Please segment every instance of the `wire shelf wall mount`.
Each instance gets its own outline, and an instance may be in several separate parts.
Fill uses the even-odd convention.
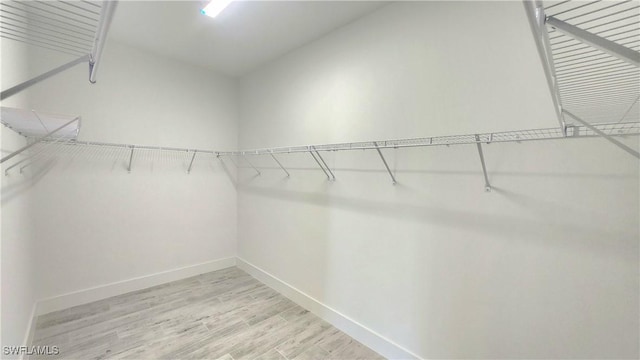
[[[104,48],[109,28],[115,12],[117,1],[43,1],[21,1],[11,0],[0,2],[0,37],[33,46],[51,50],[76,57],[75,59],[24,82],[2,91],[0,95],[0,101],[8,98],[46,79],[75,66],[82,63],[89,63],[89,82],[95,83],[98,69]]]

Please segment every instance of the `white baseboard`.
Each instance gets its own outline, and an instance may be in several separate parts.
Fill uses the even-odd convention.
[[[387,358],[392,359],[420,359],[420,357],[390,340],[341,313],[324,304],[282,280],[243,259],[238,257],[237,260],[237,266],[265,284],[277,291],[299,305],[305,308],[355,339]]]
[[[40,300],[36,304],[36,312],[37,316],[55,311],[61,310],[118,295],[151,287],[205,273],[231,267],[236,265],[236,257],[231,257],[183,267],[134,278],[93,287],[68,293],[61,295]]]

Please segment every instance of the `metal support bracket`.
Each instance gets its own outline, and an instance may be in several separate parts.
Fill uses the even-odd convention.
[[[130,174],[132,166],[132,162],[135,146],[131,146],[129,162],[128,168],[127,169]]]
[[[261,172],[248,160],[244,154],[242,156],[247,163],[257,172],[257,175],[261,175]]]
[[[324,166],[331,176],[332,179],[329,180],[335,181],[335,179],[336,179],[334,174],[328,166],[320,154],[315,148],[316,147],[312,147],[318,157]]]
[[[320,167],[327,177],[328,180],[332,180],[331,179],[329,175],[318,159],[316,157],[313,152],[314,151],[309,151],[309,152],[313,158]]]
[[[190,174],[194,160],[196,156],[197,152],[198,151],[194,150],[187,172],[187,174]]]
[[[33,142],[10,154],[1,159],[0,160],[0,164],[16,156],[31,147],[50,136],[64,128],[72,123],[81,120],[79,119],[81,118],[77,117],[72,120],[68,122],[48,133],[37,139]]]
[[[611,136],[598,129],[589,123],[568,111],[567,110],[563,110],[564,113],[575,120],[579,122],[596,133],[625,151],[639,159],[640,159],[640,153],[617,140]]]
[[[219,161],[220,161],[224,168],[224,166],[226,166],[225,162],[223,160],[223,156],[222,158],[221,154],[217,154],[216,156]]]
[[[545,22],[558,31],[577,40],[582,42],[629,63],[637,67],[640,66],[640,53],[610,40],[601,37],[575,26],[560,20],[553,17],[548,17]]]
[[[106,41],[108,32],[115,12],[118,1],[110,1],[104,0],[102,4],[102,9],[98,28],[95,35],[93,47],[90,54],[90,59],[89,80],[92,84],[96,82],[96,75],[100,62]]]
[[[76,65],[81,63],[88,62],[90,58],[88,54],[60,66],[42,74],[24,82],[5,90],[0,93],[0,100],[4,100],[36,84],[70,68]]]
[[[528,18],[545,74],[559,124],[563,135],[566,136],[566,123],[562,111],[562,103],[556,77],[553,59],[552,60],[551,48],[547,30],[544,24],[546,16],[544,12],[544,8],[539,0],[523,0],[523,4]]]
[[[46,126],[39,115],[38,114],[35,110],[32,110],[32,112],[37,119],[39,121],[45,132],[49,132],[50,131]]]
[[[274,155],[273,153],[270,153],[271,156],[274,160],[286,174],[288,178],[289,176],[290,178],[290,174],[289,173],[284,167],[278,160]]]
[[[479,135],[475,135],[476,143],[481,163],[485,181],[485,189],[486,193],[491,191],[491,186],[488,177],[486,168],[485,163],[482,147],[480,140]]]
[[[233,155],[229,155],[228,157],[232,163],[236,168],[237,169],[239,168],[238,164],[236,162],[233,158]]]
[[[397,182],[384,157],[379,147],[378,146],[377,142],[374,142],[374,144],[379,155],[382,161],[392,180],[393,185],[395,185]]]

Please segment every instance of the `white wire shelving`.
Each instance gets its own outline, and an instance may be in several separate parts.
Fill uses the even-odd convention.
[[[221,151],[186,148],[152,146],[98,142],[78,141],[75,137],[62,134],[56,136],[49,134],[34,141],[29,141],[32,147],[27,156],[5,169],[5,175],[9,174],[11,170],[22,164],[20,171],[34,162],[49,159],[62,154],[76,156],[86,154],[95,159],[105,156],[124,161],[128,164],[126,168],[130,173],[134,163],[139,160],[180,161],[188,165],[185,172],[190,173],[196,159],[217,159],[229,158],[237,168],[239,163],[234,158],[243,159],[257,174],[261,174],[260,169],[254,166],[248,156],[270,156],[285,173],[287,177],[291,174],[276,156],[297,153],[308,153],[330,181],[337,178],[322,156],[321,152],[329,152],[359,150],[376,150],[384,166],[395,185],[396,179],[385,158],[382,149],[398,149],[414,147],[452,146],[461,145],[476,145],[485,179],[485,189],[489,192],[491,188],[482,149],[483,144],[499,143],[580,139],[604,136],[612,139],[640,135],[640,122],[619,122],[590,125],[571,125],[566,128],[567,136],[559,127],[500,132],[428,137],[341,143],[308,145],[236,151]],[[77,130],[71,130],[76,134]]]
[[[584,138],[601,136],[593,130],[585,126],[568,126],[568,136],[564,136],[559,128],[547,128],[487,133],[458,135],[426,137],[405,139],[370,141],[343,143],[310,145],[224,152],[219,152],[218,155],[232,155],[236,156],[249,155],[262,155],[317,151],[363,150],[381,148],[427,147],[436,146],[467,145],[481,143],[521,142],[526,141],[549,140],[558,140],[570,138]],[[626,122],[611,124],[607,123],[595,125],[596,129],[600,130],[611,136],[640,135],[640,122]]]
[[[82,63],[89,63],[89,82],[95,83],[98,69],[109,29],[118,1],[23,1],[10,0],[0,2],[0,37],[9,40],[23,43],[28,45],[42,48],[73,56],[77,58],[47,72],[0,92],[0,101],[20,92],[33,85],[70,68]]]
[[[171,164],[180,163],[184,164],[186,173],[190,173],[197,162],[204,160],[214,160],[218,157],[215,151],[208,150],[126,144],[80,141],[75,140],[67,141],[60,141],[56,139],[49,139],[37,143],[29,152],[21,163],[21,167],[17,168],[15,163],[4,169],[5,175],[18,170],[22,173],[24,168],[34,163],[43,163],[49,160],[66,158],[87,161],[98,162],[103,160],[120,161],[128,172],[132,172],[139,163]]]
[[[289,177],[289,172],[276,156],[294,153],[308,153],[330,181],[336,179],[335,175],[320,153],[332,151],[365,150],[376,151],[394,184],[396,179],[381,150],[417,147],[472,145],[477,148],[487,191],[491,189],[483,152],[482,144],[552,140],[563,140],[602,137],[639,159],[640,153],[623,142],[618,138],[640,135],[640,70],[640,52],[640,5],[634,1],[553,1],[525,0],[524,4],[543,66],[560,126],[552,128],[400,139],[295,146],[233,151],[223,151],[78,141],[79,117],[52,132],[51,126],[40,129],[37,123],[17,125],[3,109],[1,122],[29,138],[28,145],[16,153],[28,150],[28,155],[5,169],[5,174],[22,163],[20,170],[34,162],[64,154],[98,153],[125,159],[129,173],[136,159],[150,159],[179,160],[188,164],[187,173],[191,172],[195,159],[229,159],[238,167],[234,158],[241,158],[260,175],[260,170],[249,161],[248,156],[270,156]],[[74,11],[78,16],[81,11],[91,12],[90,19],[80,21],[89,33],[94,35],[89,55],[84,55],[91,63],[99,58],[111,17],[115,8],[115,2],[105,1],[99,6],[96,2],[83,1]],[[10,1],[1,5],[0,17],[14,16],[20,5],[26,16],[48,21],[38,12],[45,12],[45,7],[59,11],[72,3],[61,1],[47,3]],[[76,124],[75,132],[65,133],[62,129],[72,123]],[[16,33],[3,28],[0,35],[7,38]],[[90,42],[85,41],[79,51],[88,51]],[[2,163],[18,155],[14,153],[2,159]],[[91,66],[93,76],[97,62]],[[30,115],[22,111],[23,118]],[[30,133],[34,129],[40,132]]]
[[[640,72],[638,51],[640,47],[640,1],[547,1],[543,3],[551,52],[554,62],[556,78],[563,106],[582,117],[586,121],[595,123],[628,121],[640,118],[640,108],[638,102],[640,95]],[[610,47],[596,41],[580,40],[575,35],[582,31],[610,42]],[[572,27],[577,28],[578,32],[571,32]],[[614,47],[618,49],[617,53],[613,51]]]
[[[16,157],[29,149],[32,155],[38,155],[45,152],[48,146],[38,149],[38,145],[44,142],[49,141],[48,145],[59,143],[67,143],[76,140],[80,129],[81,121],[80,116],[75,116],[41,113],[21,109],[2,107],[0,110],[0,120],[3,125],[23,136],[27,139],[27,144],[21,148],[1,158],[0,163],[4,163]],[[28,158],[22,158],[6,169],[7,173],[12,168],[24,162],[28,161]]]
[[[524,3],[538,48],[561,128],[573,123],[615,123],[629,121],[637,121],[640,117],[640,19],[640,3],[633,0],[603,1],[575,1],[569,0],[555,1],[525,0]],[[567,116],[566,110],[579,117]]]

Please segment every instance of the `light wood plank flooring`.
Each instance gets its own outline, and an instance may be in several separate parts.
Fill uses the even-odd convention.
[[[42,356],[43,359],[220,359],[228,360],[249,359],[382,359],[381,356],[255,279],[240,269],[233,267],[166,284],[47,314],[38,317],[33,345],[59,346],[60,356]]]

